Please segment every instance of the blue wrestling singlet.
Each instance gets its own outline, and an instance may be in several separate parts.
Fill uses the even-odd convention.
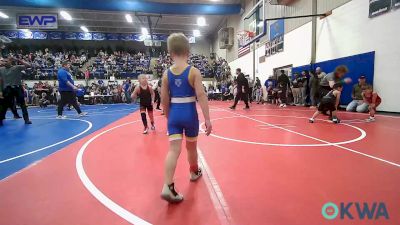
[[[169,115],[168,120],[168,131],[170,136],[170,140],[175,140],[182,139],[183,134],[185,134],[187,141],[196,141],[199,131],[199,121],[196,106],[196,96],[195,91],[189,81],[189,77],[192,66],[188,66],[181,74],[175,74],[169,69],[167,74],[171,100]]]

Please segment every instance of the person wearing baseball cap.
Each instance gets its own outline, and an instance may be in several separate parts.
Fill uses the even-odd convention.
[[[353,86],[352,93],[352,99],[353,99],[348,105],[346,108],[346,111],[354,112],[356,111],[361,113],[369,111],[368,110],[368,104],[363,101],[362,92],[366,89],[372,85],[367,84],[365,75],[360,75],[358,79],[358,83]]]
[[[68,104],[72,105],[80,116],[84,116],[88,114],[86,112],[82,112],[77,102],[76,97],[76,93],[75,93],[78,89],[74,84],[74,82],[71,73],[69,72],[70,66],[70,62],[68,61],[63,61],[61,65],[63,66],[58,70],[57,79],[58,77],[59,86],[59,90],[61,98],[59,102],[58,103],[58,112],[57,119],[63,119],[67,117],[62,115],[64,106]]]

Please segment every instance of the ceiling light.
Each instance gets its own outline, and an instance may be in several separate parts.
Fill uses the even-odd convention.
[[[142,26],[141,31],[143,35],[148,35],[149,33],[148,34],[148,29],[144,27],[143,28]]]
[[[130,16],[132,15],[126,14],[125,17],[127,21],[127,22],[132,23],[133,21],[132,17]]]
[[[87,33],[88,32],[89,32],[88,28],[85,26],[80,26],[80,29]]]
[[[198,37],[201,36],[200,30],[193,30],[193,33],[194,37]]]
[[[6,19],[7,19],[9,18],[10,17],[2,12],[0,12],[0,17]]]
[[[60,11],[60,15],[66,20],[70,20],[68,21],[72,20],[72,18],[70,14],[68,12],[64,11]]]
[[[206,25],[206,21],[204,17],[199,17],[197,20],[198,27],[199,26],[205,26]]]

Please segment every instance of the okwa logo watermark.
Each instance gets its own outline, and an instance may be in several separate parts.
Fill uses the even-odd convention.
[[[343,202],[338,205],[329,201],[328,203],[324,204],[322,208],[322,214],[325,219],[332,220],[337,218],[342,220],[346,219],[353,220],[353,219],[368,220],[389,219],[389,213],[385,204],[386,203],[379,202],[367,203],[351,202],[345,203]]]

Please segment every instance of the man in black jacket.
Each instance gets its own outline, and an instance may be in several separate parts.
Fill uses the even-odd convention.
[[[282,93],[280,94],[280,98],[282,102],[280,106],[281,107],[286,107],[287,102],[287,89],[290,84],[290,81],[288,76],[286,75],[284,70],[281,70],[280,73],[281,73],[277,80],[278,84],[282,89]]]
[[[236,68],[237,80],[237,96],[236,94],[234,105],[229,108],[231,109],[235,109],[237,104],[240,99],[244,101],[246,105],[247,106],[243,109],[249,109],[248,98],[249,85],[248,81],[245,77],[240,68],[238,68],[237,70]]]

